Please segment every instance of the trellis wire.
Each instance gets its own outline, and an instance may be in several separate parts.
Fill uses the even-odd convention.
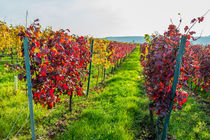
[[[28,121],[29,115],[29,109],[28,107],[27,117],[25,121],[21,127],[17,132],[15,135],[15,138],[17,136],[24,126],[25,126]]]
[[[23,110],[26,106],[27,102],[28,104],[27,100],[25,104],[22,108],[22,109],[19,114],[16,120],[13,124],[13,125],[8,134],[6,138],[7,140],[10,135],[16,124]]]

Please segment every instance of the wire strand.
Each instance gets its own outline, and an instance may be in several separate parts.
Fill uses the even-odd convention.
[[[28,122],[29,116],[29,107],[28,110],[27,117],[24,123],[21,127],[17,132],[15,135],[15,138],[17,136],[22,129],[26,124]]]
[[[27,100],[24,106],[23,106],[21,111],[16,120],[13,124],[13,125],[6,138],[7,140],[8,138],[15,126],[23,110],[26,106],[28,101]]]

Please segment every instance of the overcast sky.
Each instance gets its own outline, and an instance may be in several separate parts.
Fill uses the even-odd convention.
[[[39,18],[42,26],[52,26],[54,30],[70,28],[72,34],[85,35],[90,35],[95,37],[118,36],[138,36],[146,34],[146,33],[151,34],[157,31],[161,33],[166,30],[170,22],[170,17],[174,24],[178,24],[179,17],[177,13],[182,13],[183,22],[182,27],[189,25],[191,18],[203,15],[210,7],[210,0],[0,0],[0,20],[4,20],[8,23],[17,24],[25,24],[25,14],[27,9],[29,11],[29,15],[28,19],[31,23],[34,19]],[[210,35],[210,12],[205,18],[204,23],[196,25],[194,29],[199,35],[202,30],[204,35]]]

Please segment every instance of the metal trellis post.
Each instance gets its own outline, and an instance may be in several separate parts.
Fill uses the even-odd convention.
[[[30,118],[31,128],[32,136],[32,140],[35,140],[36,138],[35,133],[34,118],[33,108],[32,93],[32,88],[31,77],[30,70],[29,55],[28,44],[28,40],[25,36],[23,40],[24,42],[24,50],[25,58],[26,74],[27,79],[28,93],[29,104],[30,112]]]
[[[87,95],[88,97],[90,83],[91,70],[92,62],[93,46],[94,40],[92,38],[91,46],[91,50],[90,59],[89,72],[88,82],[87,91]]]
[[[177,84],[179,79],[181,64],[182,64],[182,60],[185,49],[186,42],[187,36],[182,36],[180,46],[178,52],[178,54],[176,60],[176,65],[174,75],[172,86],[172,99],[170,103],[169,110],[169,112],[165,119],[163,131],[162,138],[160,139],[165,140],[167,136],[167,131],[169,123],[171,113],[173,106],[173,101],[175,97],[176,93]]]

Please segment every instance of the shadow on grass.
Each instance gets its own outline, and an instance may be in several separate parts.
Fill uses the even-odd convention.
[[[135,96],[138,97],[140,99],[137,105],[138,105],[138,110],[130,109],[127,110],[134,113],[134,121],[132,125],[136,139],[152,140],[156,138],[152,135],[152,134],[149,114],[149,102],[148,98],[145,93],[143,84],[143,80],[141,78],[140,80],[136,82],[140,83],[138,85],[138,94]]]
[[[106,81],[105,82],[106,85],[113,83],[119,82],[122,81],[127,81],[127,82],[131,81],[136,82],[136,81],[129,78],[115,77],[113,78],[112,78]]]

